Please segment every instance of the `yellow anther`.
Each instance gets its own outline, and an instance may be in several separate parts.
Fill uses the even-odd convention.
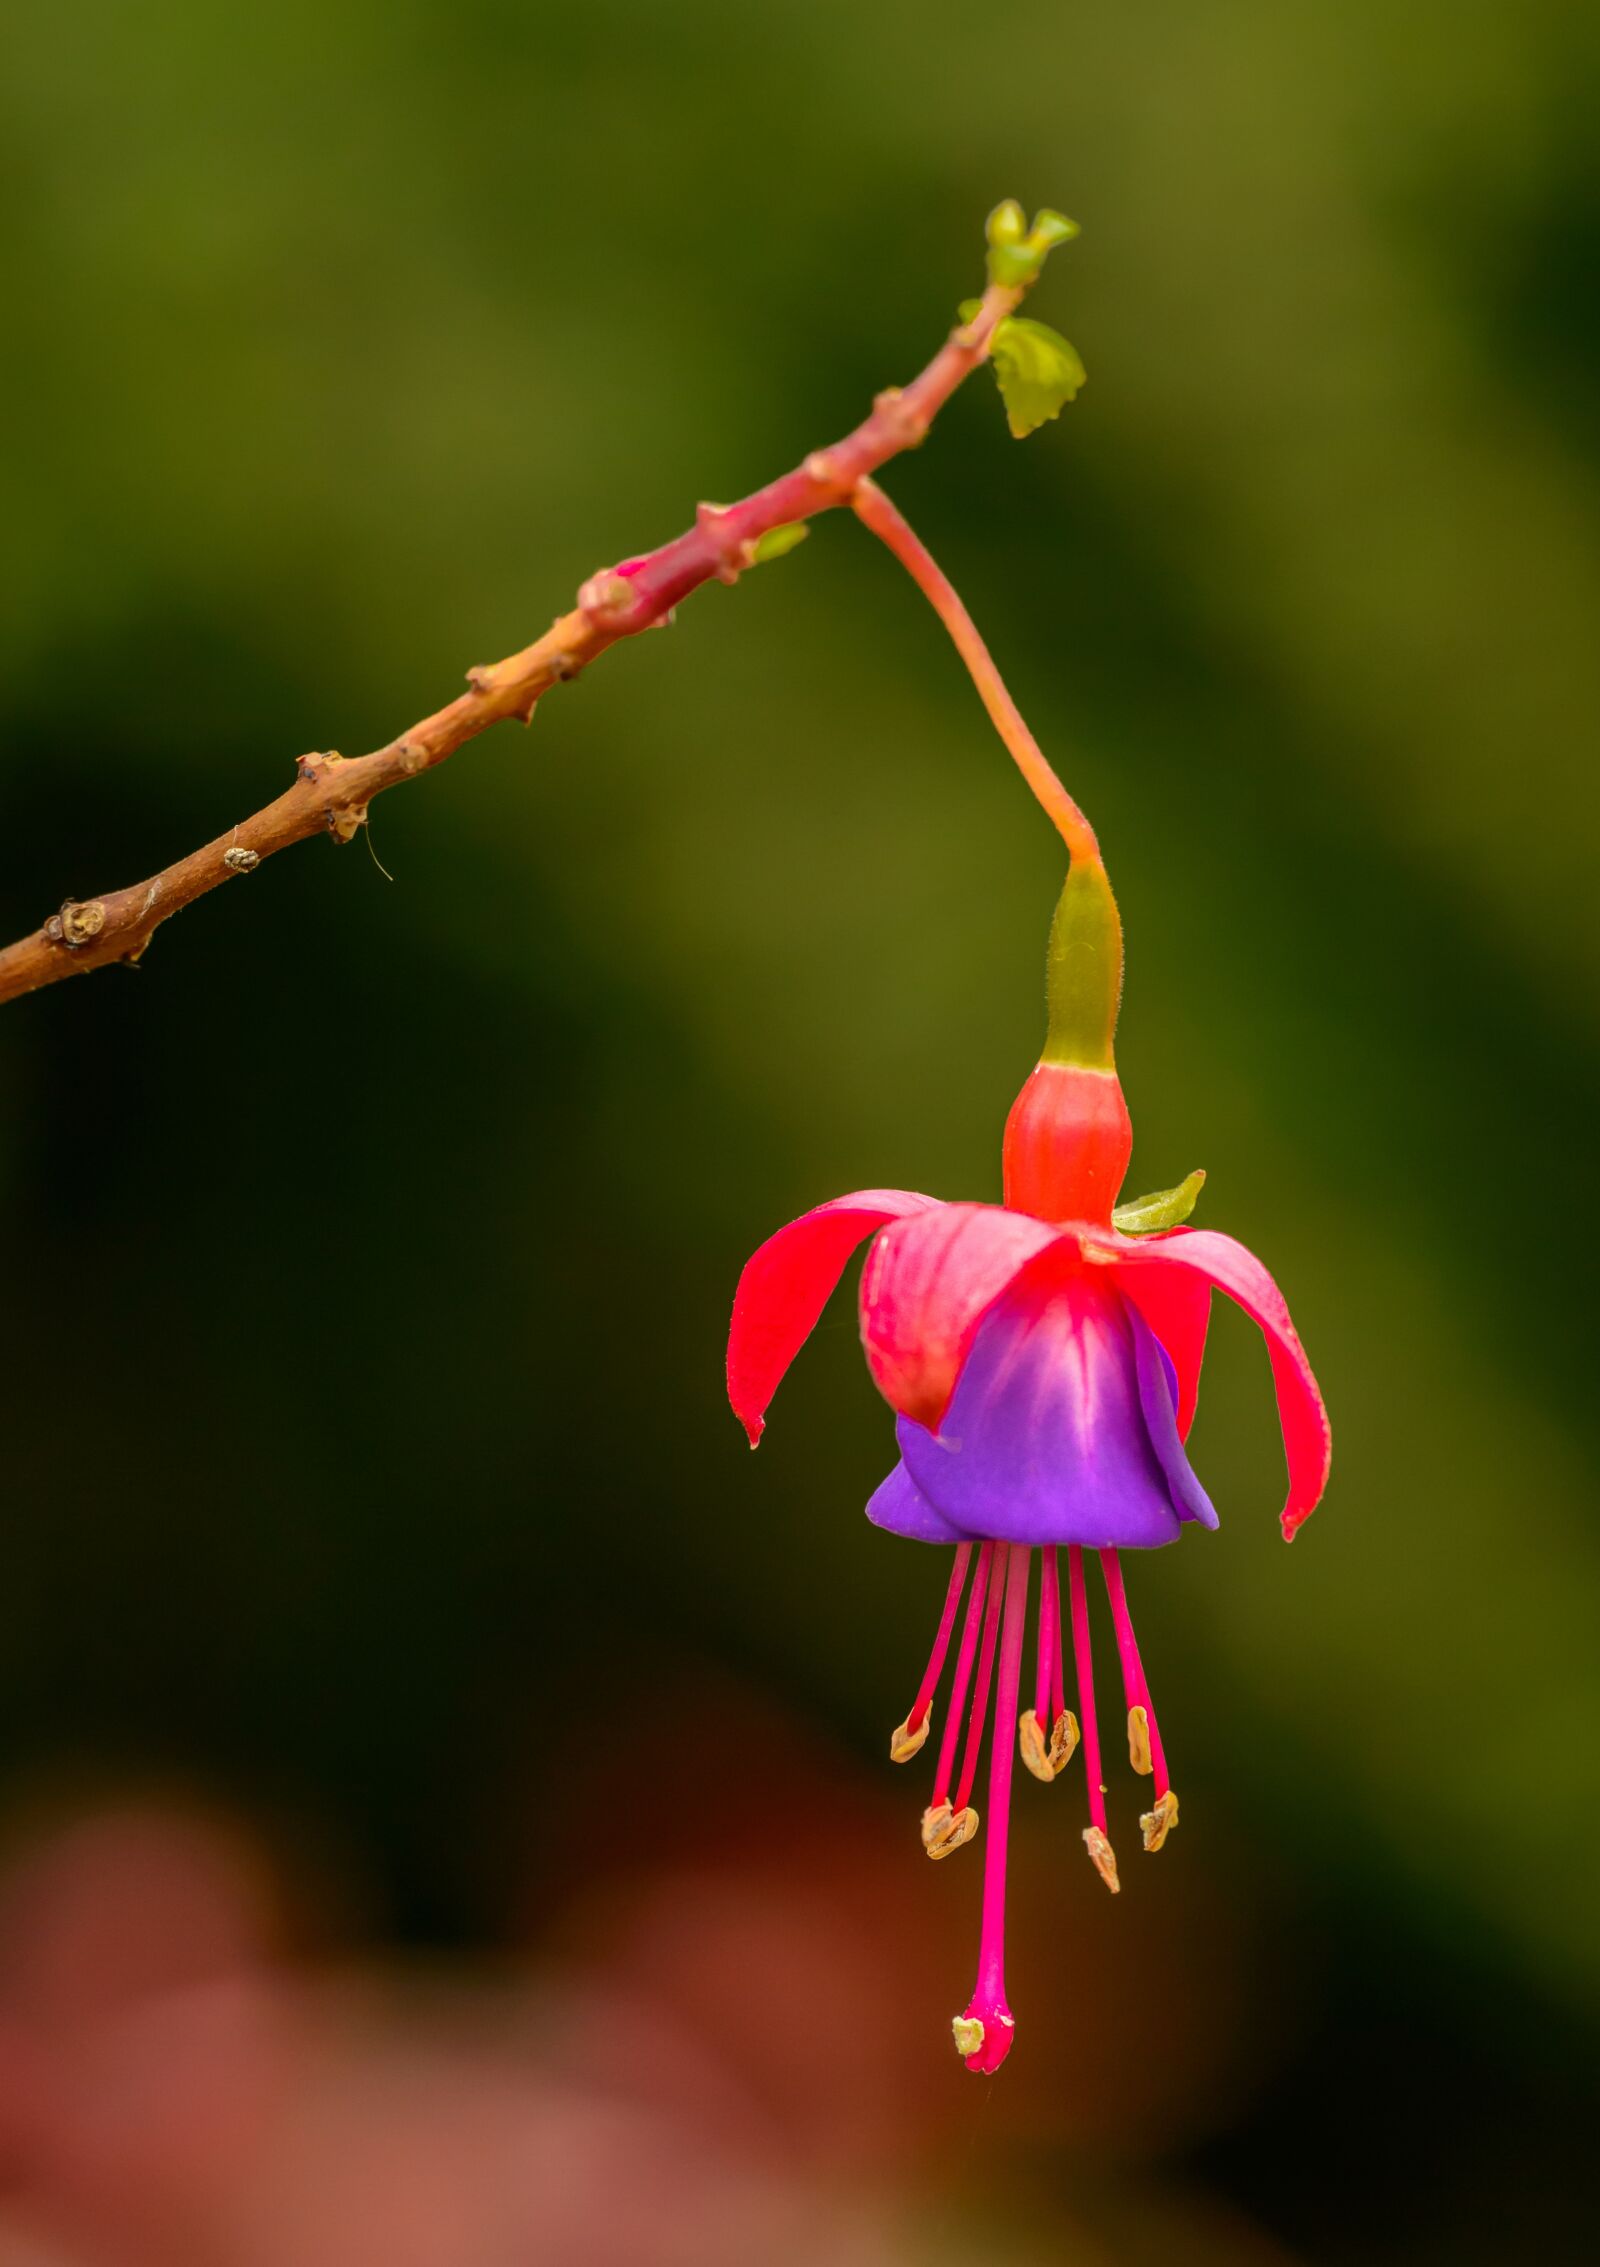
[[[971,2017],[959,2016],[952,2019],[952,2033],[956,2050],[964,2060],[981,2050],[985,2037],[985,2027],[981,2020]]]
[[[1109,1840],[1099,1828],[1091,1826],[1083,1830],[1083,1838],[1092,1863],[1112,1894],[1120,1893],[1120,1883],[1115,1855]]]
[[[1055,1775],[1036,1710],[1028,1709],[1019,1718],[1019,1748],[1022,1760],[1031,1774],[1044,1783],[1050,1783]]]
[[[1079,1730],[1076,1718],[1069,1710],[1056,1717],[1047,1746],[1036,1710],[1030,1709],[1019,1718],[1019,1748],[1023,1762],[1035,1777],[1046,1783],[1053,1781],[1074,1752],[1078,1743]]]
[[[1139,1818],[1145,1852],[1157,1852],[1163,1847],[1169,1832],[1179,1823],[1179,1804],[1175,1791],[1169,1788],[1158,1800],[1153,1809]]]
[[[902,1763],[910,1760],[921,1750],[928,1736],[932,1712],[925,1712],[920,1722],[914,1726],[908,1718],[891,1734],[890,1755],[893,1762]]]
[[[1134,1770],[1142,1775],[1151,1775],[1153,1768],[1147,1710],[1142,1706],[1137,1704],[1128,1711],[1128,1742],[1130,1762]]]
[[[971,1839],[979,1826],[979,1816],[969,1805],[955,1814],[949,1801],[926,1809],[923,1815],[921,1827],[923,1845],[930,1858],[938,1860],[947,1856]]]

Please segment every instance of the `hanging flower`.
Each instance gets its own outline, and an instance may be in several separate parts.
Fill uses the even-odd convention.
[[[1282,1531],[1290,1539],[1318,1502],[1329,1474],[1330,1435],[1321,1397],[1283,1299],[1266,1269],[1231,1236],[1184,1227],[1201,1181],[1116,1209],[1133,1137],[1111,1050],[1121,991],[1121,926],[1095,838],[1000,693],[973,669],[1003,728],[1073,855],[1051,934],[1047,1047],[1010,1111],[1004,1142],[1004,1204],[944,1203],[909,1191],[867,1190],[826,1202],[776,1233],[746,1264],[736,1293],[728,1353],[729,1397],[754,1447],[773,1394],[858,1246],[872,1238],[860,1286],[861,1333],[871,1376],[896,1413],[899,1460],[867,1504],[868,1518],[892,1533],[954,1549],[947,1593],[928,1667],[890,1753],[907,1762],[927,1741],[952,1640],[956,1653],[922,1833],[929,1857],[945,1858],[978,1832],[971,1800],[992,1689],[994,1696],[982,1932],[976,1991],[952,2028],[969,2070],[996,2070],[1014,2038],[1004,1979],[1003,1917],[1013,1724],[1026,1767],[1048,1782],[1082,1745],[1087,1780],[1089,1857],[1111,1891],[1120,1887],[1105,1805],[1090,1648],[1088,1556],[1098,1557],[1116,1636],[1132,1768],[1153,1780],[1153,1801],[1140,1820],[1145,1851],[1159,1851],[1178,1822],[1178,1804],[1126,1599],[1121,1553],[1173,1543],[1188,1524],[1215,1529],[1218,1517],[1187,1456],[1213,1290],[1227,1294],[1259,1325],[1267,1342],[1289,1468]],[[993,672],[965,612],[876,490],[862,513],[895,547]],[[1032,1704],[1019,1714],[1028,1601],[1035,1553],[1041,1562]],[[1067,1706],[1065,1658],[1070,1632],[1076,1711]]]

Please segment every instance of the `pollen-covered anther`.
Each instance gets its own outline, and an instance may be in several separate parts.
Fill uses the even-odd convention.
[[[1047,1746],[1037,1712],[1031,1708],[1022,1713],[1019,1720],[1019,1751],[1024,1764],[1033,1776],[1046,1784],[1054,1780],[1055,1770],[1050,1761]]]
[[[1128,1711],[1128,1737],[1129,1759],[1134,1771],[1142,1775],[1151,1775],[1153,1767],[1148,1714],[1144,1706],[1135,1705]]]
[[[1036,1709],[1028,1709],[1019,1720],[1019,1749],[1023,1762],[1033,1775],[1044,1783],[1051,1783],[1071,1757],[1078,1743],[1079,1731],[1075,1715],[1065,1710],[1056,1718],[1047,1744]]]
[[[1163,1847],[1169,1833],[1179,1822],[1179,1803],[1175,1791],[1169,1788],[1159,1798],[1151,1811],[1140,1816],[1144,1850],[1148,1853],[1158,1851]]]
[[[893,1762],[902,1763],[909,1761],[921,1750],[928,1736],[931,1717],[925,1712],[916,1724],[909,1719],[895,1729],[890,1739],[890,1757]]]
[[[1120,1882],[1115,1854],[1108,1837],[1097,1827],[1092,1826],[1083,1830],[1083,1838],[1091,1862],[1110,1891],[1114,1894],[1120,1893]]]
[[[934,1860],[942,1859],[971,1839],[978,1829],[980,1815],[969,1805],[955,1812],[948,1800],[925,1810],[921,1824],[922,1841],[927,1855]]]
[[[981,2020],[965,2016],[958,2016],[952,2019],[952,2035],[957,2053],[965,2060],[981,2051],[985,2037],[985,2027]]]

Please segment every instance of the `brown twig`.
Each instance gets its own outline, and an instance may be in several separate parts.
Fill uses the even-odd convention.
[[[468,671],[469,691],[373,753],[348,759],[331,752],[300,757],[294,786],[213,841],[139,884],[87,900],[70,900],[38,930],[0,952],[0,1002],[114,962],[137,962],[161,922],[226,881],[251,873],[266,857],[322,832],[347,843],[361,827],[375,795],[433,768],[489,726],[509,717],[530,721],[534,705],[552,685],[574,676],[614,643],[669,620],[677,603],[712,577],[731,584],[753,560],[761,536],[850,501],[858,482],[898,453],[919,443],[947,398],[988,352],[995,328],[1019,303],[1027,286],[991,283],[972,321],[954,332],[909,386],[880,393],[869,416],[847,437],[731,507],[700,505],[693,528],[655,551],[594,575],[579,591],[577,606],[530,646],[502,661]]]

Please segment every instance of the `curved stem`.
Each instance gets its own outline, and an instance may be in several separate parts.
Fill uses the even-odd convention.
[[[857,516],[896,556],[931,603],[965,663],[992,722],[1028,786],[1064,840],[1073,859],[1102,865],[1094,830],[1045,757],[1005,685],[998,668],[961,599],[899,510],[870,478],[862,478],[850,499]]]

